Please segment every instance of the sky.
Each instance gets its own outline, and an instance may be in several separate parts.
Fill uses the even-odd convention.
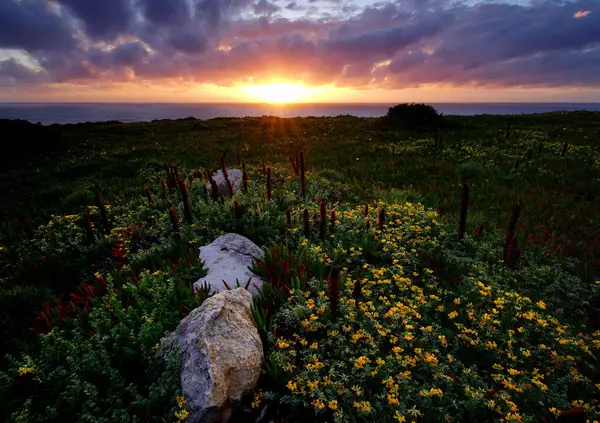
[[[287,100],[325,102],[600,102],[600,0],[517,0],[509,1],[411,0],[377,1],[355,0],[0,0],[0,101],[151,102],[235,102]]]

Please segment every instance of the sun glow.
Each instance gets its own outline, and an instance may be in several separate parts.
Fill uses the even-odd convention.
[[[306,99],[312,94],[313,89],[297,83],[272,83],[274,84],[258,85],[251,85],[245,86],[246,92],[256,99],[271,103],[284,103],[295,102]]]

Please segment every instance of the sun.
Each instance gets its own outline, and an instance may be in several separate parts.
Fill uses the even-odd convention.
[[[311,93],[311,89],[301,84],[295,83],[272,83],[274,84],[258,85],[251,85],[245,86],[246,91],[253,97],[256,99],[271,103],[284,103],[295,102],[307,98]]]

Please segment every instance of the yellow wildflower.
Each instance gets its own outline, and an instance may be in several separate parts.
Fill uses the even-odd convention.
[[[292,392],[296,391],[297,389],[297,384],[291,380],[287,383],[286,387]]]
[[[180,421],[187,419],[188,415],[189,417],[189,413],[187,410],[183,409],[174,413],[175,417],[177,417],[179,420]]]
[[[254,399],[251,405],[252,408],[256,408],[259,407],[260,404],[264,395],[264,393],[262,392],[258,392],[254,394]]]
[[[356,361],[354,365],[354,367],[358,369],[362,368],[365,364],[369,363],[370,361],[367,357],[363,356],[360,356]]]
[[[27,368],[23,367],[20,367],[18,370],[18,372],[19,376],[23,376],[30,373],[33,373],[35,369],[32,367]]]
[[[353,404],[354,407],[362,411],[367,414],[371,412],[371,406],[370,402],[366,401],[362,401],[358,402],[355,401]]]
[[[325,406],[324,402],[320,400],[313,400],[312,403],[313,407],[317,408],[318,409],[323,409]]]

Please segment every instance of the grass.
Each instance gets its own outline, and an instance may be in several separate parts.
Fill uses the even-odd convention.
[[[512,207],[519,202],[524,210],[520,221],[519,240],[544,254],[582,257],[581,272],[586,279],[598,274],[600,263],[593,259],[600,256],[600,208],[597,204],[600,175],[600,119],[597,113],[577,112],[538,115],[451,117],[452,128],[441,134],[442,148],[434,148],[434,134],[405,132],[382,129],[381,120],[352,117],[285,119],[272,117],[237,119],[215,119],[203,122],[187,120],[126,124],[119,123],[66,125],[49,128],[61,147],[56,153],[30,160],[26,165],[2,173],[1,235],[5,243],[17,242],[51,214],[81,212],[84,205],[93,203],[93,184],[98,181],[108,202],[139,196],[152,176],[168,161],[184,169],[216,168],[218,159],[226,150],[229,167],[236,166],[237,153],[255,170],[265,161],[270,164],[288,165],[297,148],[307,151],[311,170],[331,180],[349,182],[357,196],[370,199],[387,194],[393,189],[412,189],[426,205],[440,210],[444,218],[455,219],[459,209],[459,191],[463,169],[471,170],[468,232],[483,222],[489,227],[506,227]],[[563,158],[560,153],[566,141],[569,149]],[[506,125],[511,127],[510,141],[506,141]]]
[[[425,393],[410,383],[403,388],[390,383],[393,394],[419,404],[427,422],[452,411],[459,420],[483,421],[513,412],[509,401],[515,401],[526,420],[545,407],[566,410],[572,400],[595,414],[586,392],[596,376],[584,354],[594,340],[600,303],[595,282],[600,274],[600,113],[577,112],[522,116],[449,117],[446,129],[437,134],[390,129],[382,120],[350,117],[285,119],[271,117],[198,121],[193,119],[127,124],[117,122],[10,129],[14,142],[20,140],[21,155],[2,154],[5,167],[0,176],[0,264],[0,325],[2,354],[11,353],[1,364],[0,393],[10,394],[11,420],[45,418],[52,422],[74,412],[78,419],[128,419],[126,403],[113,410],[100,406],[134,380],[128,393],[136,418],[161,418],[161,413],[180,413],[173,380],[154,368],[151,352],[160,336],[201,299],[192,296],[190,285],[200,270],[192,251],[225,231],[238,232],[271,249],[259,270],[270,283],[254,314],[270,356],[255,404],[261,399],[283,412],[297,412],[311,420],[370,421],[370,406],[384,422],[396,415],[388,408],[398,404],[357,398],[346,392],[334,399],[330,388],[308,394],[285,386],[307,382],[307,375],[284,370],[291,358],[276,347],[281,342],[292,345],[288,335],[308,330],[303,322],[286,317],[301,299],[286,305],[293,285],[321,308],[334,304],[331,316],[323,312],[322,330],[345,332],[350,308],[376,288],[382,290],[372,300],[377,313],[387,314],[391,307],[381,297],[399,294],[377,287],[384,274],[370,269],[388,268],[392,279],[403,273],[396,265],[429,278],[404,280],[396,287],[410,299],[410,309],[423,315],[425,323],[446,337],[460,365],[443,362],[451,371],[479,367],[478,379],[463,373],[456,391],[441,386]],[[537,391],[537,407],[528,396],[500,397],[498,409],[462,396],[465,386],[481,392],[500,377],[492,378],[492,363],[482,359],[496,342],[501,355],[507,346],[506,331],[469,325],[480,290],[497,302],[530,301],[544,305],[519,313],[537,313],[544,323],[557,325],[566,335],[561,338],[535,326],[500,319],[499,324],[524,330],[520,346],[530,350],[541,335],[561,357],[574,356],[575,365],[554,370],[564,378],[555,386],[549,384],[553,396]],[[250,175],[249,192],[223,202],[207,199],[199,182],[189,182],[186,190],[161,190],[165,161],[177,166],[184,178],[199,170],[216,170],[222,156],[230,169],[245,161]],[[341,371],[345,361],[361,358],[356,381],[380,387],[370,365],[380,354],[375,350],[363,351],[360,357],[348,357],[330,345],[318,359],[332,370]],[[74,371],[73,401],[85,402],[85,410],[61,403],[47,409],[37,393],[66,389],[64,374],[52,371],[57,367]],[[465,346],[458,327],[438,308],[461,303],[454,316],[467,330],[482,331],[481,346]],[[496,360],[504,369],[510,364],[529,378],[522,387],[541,383],[532,369],[548,358],[542,352],[518,364]],[[401,347],[418,357],[415,347],[442,362],[436,338],[417,337],[418,346],[409,339]],[[79,343],[99,353],[88,363],[78,351],[65,359],[43,358]],[[110,299],[122,305],[118,315],[87,314]],[[379,327],[349,329],[342,342],[350,342],[360,332],[376,339]],[[112,228],[102,234],[105,225],[94,184],[98,183]],[[577,382],[571,367],[587,381],[563,397],[560,391],[565,383]],[[94,377],[104,378],[103,388],[89,399],[84,395]],[[300,175],[304,166],[299,149],[307,155],[308,175],[305,188]],[[426,383],[438,373],[423,370],[414,382]],[[576,352],[562,347],[563,338],[582,345]],[[31,330],[56,333],[57,340],[30,334]],[[151,291],[164,283],[167,274],[169,289],[158,296]],[[396,420],[412,416],[405,400]],[[331,266],[346,267],[341,278],[330,276]],[[459,195],[465,183],[468,187],[468,209]],[[394,237],[392,246],[382,246],[382,233]],[[438,388],[449,394],[449,403],[437,400]],[[25,378],[26,396],[14,394]],[[93,373],[99,362],[107,369],[100,375]],[[411,242],[415,227],[424,235]],[[439,224],[421,224],[434,216]],[[104,345],[102,339],[114,339],[114,346]],[[389,331],[406,331],[403,327],[389,326]],[[158,316],[149,316],[152,309],[163,310]],[[109,292],[98,276],[115,289]],[[85,211],[90,210],[90,225],[86,224]],[[399,228],[395,219],[409,219]],[[368,278],[364,288],[355,282]],[[374,313],[369,308],[355,313]]]

